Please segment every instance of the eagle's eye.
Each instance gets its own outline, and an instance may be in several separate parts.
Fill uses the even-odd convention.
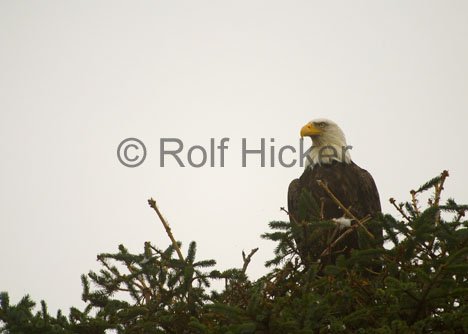
[[[325,122],[320,122],[316,125],[318,125],[318,127],[323,128],[327,125],[326,124]]]

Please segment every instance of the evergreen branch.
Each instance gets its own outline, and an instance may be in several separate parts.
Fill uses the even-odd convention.
[[[156,201],[152,198],[151,197],[148,201],[149,206],[154,209],[163,225],[165,229],[167,234],[171,240],[172,244],[176,251],[180,260],[185,262],[184,257],[177,242],[176,241],[173,235],[170,227],[166,220],[162,215],[158,207],[157,206]]]
[[[289,222],[281,221],[272,221],[268,224],[271,229],[276,230],[284,230],[286,231],[290,229],[290,224]]]
[[[458,213],[455,219],[455,222],[459,223],[462,217],[464,217],[466,212],[468,209],[468,205],[460,205],[456,203],[454,199],[451,198],[447,199],[447,200],[445,205],[439,205],[439,209],[441,210]]]
[[[420,213],[418,205],[417,195],[416,191],[412,190],[410,192],[411,196],[413,212],[415,213],[415,216],[419,217]]]
[[[433,279],[424,286],[423,289],[421,299],[419,299],[419,301],[414,313],[410,321],[410,323],[414,323],[417,319],[422,310],[427,297],[431,289],[436,283],[438,279],[443,272],[447,264],[448,263],[443,263],[445,264],[440,265],[435,274]]]
[[[441,179],[445,179],[448,175],[448,171],[444,170],[439,176],[435,177],[428,181],[417,189],[416,192],[416,193],[420,193],[434,186],[435,186],[441,182],[445,182]]]
[[[422,310],[423,306],[426,301],[430,291],[437,282],[439,278],[443,273],[447,267],[451,265],[453,262],[467,253],[468,253],[468,248],[462,248],[458,250],[458,251],[447,258],[446,262],[441,264],[434,275],[433,279],[428,282],[424,285],[421,298],[411,320],[411,323],[414,323],[417,319]]]
[[[444,183],[449,174],[447,170],[445,170],[441,173],[439,182],[438,182],[434,185],[435,189],[435,193],[434,204],[435,207],[439,207],[441,193],[443,189]],[[435,225],[438,225],[440,221],[440,211],[436,212]]]
[[[438,226],[440,222],[441,212],[439,207],[440,203],[441,191],[442,193],[444,183],[449,174],[447,170],[444,170],[441,174],[439,178],[439,180],[434,186],[435,190],[434,201],[432,206],[436,208],[437,208],[437,212],[435,214],[434,226]],[[429,247],[432,249],[434,242],[435,239],[432,239]]]
[[[146,284],[143,278],[141,278],[139,274],[137,269],[133,267],[128,263],[126,263],[126,266],[129,271],[136,279],[140,284],[136,282],[133,283],[141,290],[141,291],[145,299],[146,304],[148,304],[152,296],[153,295],[149,292],[151,291]]]

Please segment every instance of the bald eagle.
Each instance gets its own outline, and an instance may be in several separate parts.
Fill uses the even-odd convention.
[[[324,119],[315,119],[305,125],[300,132],[301,137],[312,137],[312,146],[309,152],[305,170],[299,178],[292,181],[289,186],[288,193],[288,210],[291,223],[302,224],[306,222],[324,220],[332,220],[336,225],[335,230],[327,232],[328,236],[323,236],[321,245],[311,245],[301,233],[293,233],[300,256],[303,260],[316,258],[325,245],[330,245],[330,237],[335,240],[349,228],[354,229],[345,236],[328,252],[326,258],[320,258],[321,263],[334,263],[340,254],[349,256],[353,249],[361,249],[382,246],[382,228],[373,222],[365,225],[376,241],[368,242],[364,245],[359,235],[361,227],[353,228],[357,222],[351,219],[324,188],[323,184],[327,186],[330,191],[356,219],[361,219],[369,215],[374,217],[381,211],[381,207],[378,190],[370,173],[363,169],[353,162],[346,141],[344,133],[337,124],[330,120]],[[317,181],[322,180],[322,185]]]

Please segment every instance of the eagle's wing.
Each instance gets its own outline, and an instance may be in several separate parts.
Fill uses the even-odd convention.
[[[299,219],[298,214],[299,197],[300,191],[300,183],[299,179],[294,179],[290,184],[288,188],[288,210],[291,223],[294,219]]]
[[[367,213],[373,215],[381,211],[381,206],[379,194],[375,183],[373,178],[370,173],[366,170],[358,167],[359,169],[358,176],[359,174],[360,195],[360,199],[365,201],[366,205],[366,209]]]
[[[370,173],[366,170],[358,167],[359,169],[358,175],[359,177],[359,197],[360,201],[359,210],[360,217],[358,218],[363,218],[366,214],[370,214],[372,218],[376,218],[381,211],[381,207],[380,198],[376,185],[373,178]],[[381,225],[380,225],[375,219],[366,224],[368,229],[374,236],[377,241],[380,241],[376,244],[382,246],[383,230]]]

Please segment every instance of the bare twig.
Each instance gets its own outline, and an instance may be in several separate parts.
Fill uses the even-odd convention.
[[[455,221],[458,223],[460,222],[461,218],[465,216],[465,209],[459,209],[461,210],[457,211],[457,216]]]
[[[374,239],[375,238],[373,234],[363,225],[362,221],[353,215],[348,208],[345,207],[342,203],[333,193],[329,188],[327,184],[326,184],[321,180],[317,180],[318,185],[323,189],[325,190],[325,191],[329,196],[344,212],[348,217],[356,221],[359,226],[363,228],[363,229],[370,237]]]
[[[320,214],[321,220],[324,220],[324,208],[325,200],[322,196],[320,199],[321,205],[320,210]]]
[[[248,266],[250,262],[253,255],[257,252],[259,248],[258,247],[251,250],[248,256],[246,256],[244,251],[242,251],[243,264],[242,271],[245,275]]]
[[[403,217],[409,222],[410,222],[410,219],[403,210],[402,206],[398,206],[396,203],[395,199],[393,197],[389,199],[389,201]]]
[[[281,211],[285,212],[293,221],[294,223],[298,225],[298,223],[294,216],[287,210],[283,207],[281,207],[280,210]]]
[[[151,197],[148,201],[149,206],[154,209],[163,225],[165,229],[167,234],[171,240],[172,244],[176,251],[178,255],[179,259],[185,262],[185,260],[178,244],[175,239],[173,235],[170,227],[166,220],[162,215],[159,209],[156,204],[156,201],[152,198]]]
[[[349,228],[334,241],[334,242],[327,246],[327,248],[321,253],[320,257],[322,257],[329,254],[331,249],[332,249],[344,238],[349,234],[355,230],[359,225],[355,225],[350,228]],[[371,219],[371,216],[369,215],[365,217],[360,221],[362,225]]]

